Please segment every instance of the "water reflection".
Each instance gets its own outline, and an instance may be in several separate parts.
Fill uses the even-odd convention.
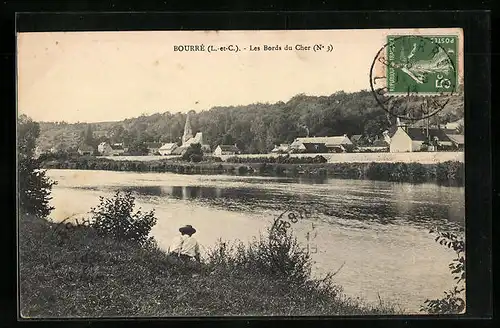
[[[299,176],[297,177],[265,177],[265,181],[262,177],[246,177],[244,181],[250,183],[261,183],[264,181],[267,183],[280,183],[293,184],[291,183],[300,184],[306,184],[310,185],[321,184],[327,184],[329,181],[328,177],[324,176]],[[235,181],[241,181],[241,176],[231,180]]]
[[[262,188],[262,186],[232,187],[192,186],[126,186],[118,189],[131,191],[143,197],[163,197],[193,202],[199,202],[206,206],[221,208],[232,211],[249,212],[256,212],[264,210],[276,210],[274,211],[312,209],[312,213],[307,218],[328,222],[348,220],[355,220],[367,222],[374,222],[385,225],[409,223],[416,226],[428,229],[437,226],[446,227],[452,230],[456,230],[464,226],[464,211],[463,194],[452,189],[445,189],[432,185],[416,185],[390,183],[378,184],[367,184],[365,181],[361,189],[357,184],[334,186],[337,181],[317,180],[318,184],[332,184],[332,186],[311,192],[302,192],[292,186],[285,188],[278,188],[281,184],[300,183],[297,179],[277,179],[276,188]],[[254,184],[258,182],[263,183],[262,179],[249,179],[246,183]],[[266,186],[272,182],[265,180]]]

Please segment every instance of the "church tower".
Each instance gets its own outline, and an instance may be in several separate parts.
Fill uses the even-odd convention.
[[[193,137],[192,132],[191,126],[190,123],[189,114],[188,112],[186,119],[184,130],[184,133],[182,139],[182,144],[185,144],[189,139]]]

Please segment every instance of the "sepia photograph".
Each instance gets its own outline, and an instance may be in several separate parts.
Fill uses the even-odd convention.
[[[165,31],[20,32],[16,34],[18,263],[19,306],[20,318],[69,318],[273,316],[339,316],[465,314],[466,301],[465,248],[464,39],[462,28],[396,29]]]

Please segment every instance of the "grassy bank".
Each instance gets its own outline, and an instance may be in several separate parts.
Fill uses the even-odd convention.
[[[284,264],[279,267],[297,274],[287,276],[273,270],[272,262],[262,257],[262,249],[273,243],[269,240],[246,248],[240,245],[235,253],[229,252],[226,243],[215,246],[201,267],[191,268],[172,264],[164,252],[155,247],[141,248],[134,244],[100,236],[91,227],[82,227],[75,229],[56,229],[55,224],[30,216],[22,216],[20,220],[20,293],[21,313],[24,317],[138,316],[269,315],[327,315],[350,314],[391,314],[395,312],[393,307],[382,304],[368,306],[343,295],[340,287],[334,285],[330,279],[319,281],[303,275],[307,270],[307,259],[301,258],[300,251],[298,258],[286,257]],[[289,267],[294,263],[303,263],[299,266]]]
[[[168,172],[184,174],[225,174],[298,177],[302,176],[359,179],[417,183],[430,182],[449,185],[464,185],[464,163],[455,161],[432,164],[408,163],[327,163],[321,156],[301,159],[281,157],[275,158],[259,158],[239,159],[232,162],[218,162],[212,159],[198,163],[183,162],[178,160],[136,161],[117,161],[105,158],[87,157],[81,157],[45,160],[42,164],[44,168],[123,171],[146,172]]]

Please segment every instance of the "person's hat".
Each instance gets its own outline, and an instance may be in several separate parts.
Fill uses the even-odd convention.
[[[196,231],[197,230],[190,225],[186,225],[184,226],[178,229],[181,233],[185,233],[190,235],[195,233]]]

